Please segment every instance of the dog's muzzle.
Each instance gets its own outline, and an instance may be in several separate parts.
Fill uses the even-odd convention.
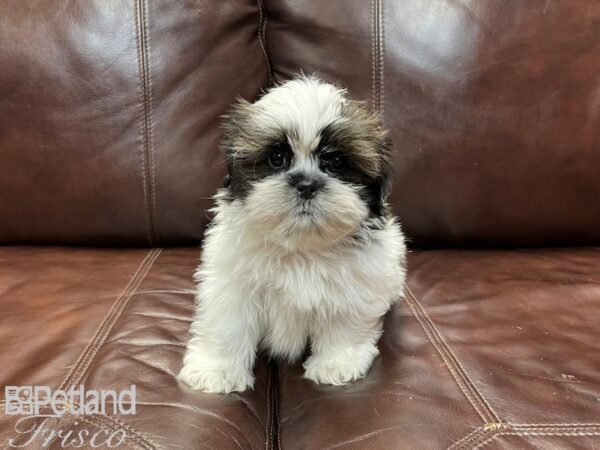
[[[323,180],[317,177],[312,176],[300,173],[294,173],[288,175],[288,181],[291,186],[294,187],[298,194],[301,199],[306,200],[312,199],[317,193],[317,192],[323,188],[325,184]]]

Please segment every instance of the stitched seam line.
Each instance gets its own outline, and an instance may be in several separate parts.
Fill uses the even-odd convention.
[[[143,270],[139,272],[137,277],[133,279],[126,292],[122,293],[122,298],[116,302],[118,304],[114,314],[107,323],[105,328],[93,345],[90,352],[87,354],[78,370],[73,374],[73,379],[66,387],[79,384],[84,379],[95,357],[124,311],[130,300],[137,289],[148,273],[161,252],[161,249],[155,249],[151,251],[152,255],[148,259],[146,264]]]
[[[272,417],[271,410],[271,394],[270,396],[271,388],[271,382],[272,374],[270,364],[267,368],[268,372],[267,377],[267,389],[266,393],[267,405],[267,417],[265,429],[265,450],[269,450],[271,447],[271,440],[270,442],[271,436]]]
[[[492,436],[481,443],[474,447],[473,446],[473,450],[475,450],[481,448],[491,441],[496,439],[499,435],[494,435]]]
[[[143,149],[142,154],[142,168],[147,231],[150,246],[157,245],[159,241],[158,224],[156,212],[156,197],[152,125],[153,119],[152,96],[152,89],[149,62],[149,46],[147,20],[147,5],[145,0],[137,0],[136,5],[136,28],[138,59],[140,78],[141,122],[141,129]]]
[[[143,193],[147,236],[150,245],[152,245],[151,216],[150,217],[148,194],[148,187],[145,151],[146,145],[145,120],[145,102],[143,54],[141,45],[140,2],[136,0],[135,9],[136,43],[138,61],[138,65],[140,92],[140,130],[142,141],[142,153],[141,151]]]
[[[467,450],[473,450],[477,448],[480,448],[488,442],[494,439],[498,436],[498,435],[499,434],[491,432],[493,433],[485,433],[487,434],[481,436],[473,442],[472,441],[468,447],[466,443],[463,445],[462,449]]]
[[[81,362],[89,352],[93,344],[98,338],[98,337],[102,332],[110,318],[114,314],[119,303],[123,297],[124,293],[128,291],[133,281],[137,277],[139,273],[146,264],[148,259],[153,251],[147,252],[139,265],[122,292],[113,304],[111,308],[90,340],[90,341],[79,356],[58,389],[63,390],[68,384],[74,373],[80,366]]]
[[[380,112],[383,116],[385,113],[385,23],[384,4],[383,0],[381,0],[380,23],[380,67]]]
[[[525,427],[548,428],[554,428],[585,427],[600,427],[600,423],[596,423],[592,422],[593,423],[542,423],[520,424],[511,424],[511,426],[515,428],[520,427]]]
[[[82,368],[88,368],[98,350],[108,335],[110,331],[120,316],[128,301],[148,272],[162,251],[161,249],[155,249],[148,252],[144,257],[121,294],[116,300],[102,322],[58,389],[63,391],[70,385],[76,385],[85,372],[81,373]],[[127,432],[128,439],[134,440],[137,444],[146,450],[155,450],[156,448],[149,440],[149,439],[131,427],[121,422],[117,419],[106,416],[95,416],[97,422],[103,422],[114,429],[118,429],[120,427]],[[91,420],[90,416],[86,416],[86,420]],[[81,418],[85,416],[77,416]]]
[[[585,433],[600,433],[600,426],[567,427],[534,427],[520,426],[516,425],[511,427],[511,431],[519,433],[545,433],[561,435],[564,434],[568,435],[572,434]]]
[[[159,225],[157,215],[157,200],[156,177],[154,150],[154,144],[153,125],[154,121],[153,106],[153,87],[151,73],[150,44],[150,36],[148,24],[148,9],[147,0],[144,0],[144,12],[143,17],[145,52],[147,91],[147,105],[146,107],[148,119],[148,156],[150,164],[150,189],[152,201],[152,205],[151,212],[152,212],[154,236],[155,240],[154,244],[160,246],[160,236]]]
[[[473,431],[449,447],[449,449],[470,449],[479,448],[487,443],[499,435],[538,436],[600,436],[600,423],[565,424],[561,423],[555,424],[544,424],[540,426],[536,424],[519,424],[497,423],[489,423]]]
[[[93,360],[112,329],[117,322],[132,296],[147,274],[160,254],[163,249],[153,249],[147,253],[122,293],[115,302],[90,342],[86,347],[69,373],[58,390],[64,390],[66,387],[78,384],[86,374]],[[132,439],[146,450],[154,450],[155,446],[151,443],[147,437],[138,432],[133,428],[121,422],[118,419],[105,416],[98,420],[108,426],[109,424],[114,428],[120,426],[127,432],[128,439]]]
[[[581,436],[600,436],[600,429],[581,429],[583,430],[562,431],[540,430],[524,431],[520,431],[500,432],[496,434],[514,434],[520,436]]]
[[[271,63],[268,54],[266,43],[266,32],[268,21],[268,16],[264,4],[263,0],[257,0],[259,11],[259,16],[258,37],[261,48],[266,62],[268,75],[268,85],[273,86],[274,78]]]
[[[458,361],[454,354],[445,342],[434,324],[425,312],[408,286],[405,287],[408,293],[406,301],[411,310],[425,332],[428,338],[443,359],[447,367],[463,393],[480,416],[485,423],[492,422],[496,423],[501,422],[495,413],[472,382]]]
[[[267,369],[268,370],[266,395],[267,399],[267,417],[265,429],[265,450],[280,450],[281,447],[279,415],[278,394],[278,371],[276,362],[272,361],[269,361]]]
[[[448,449],[449,450],[461,448],[469,442],[475,439],[482,434],[488,432],[486,429],[486,425],[479,427],[474,430],[470,433],[466,435],[451,445]]]
[[[274,384],[274,393],[273,391],[275,408],[274,414],[274,418],[276,426],[275,430],[277,439],[276,442],[277,443],[276,450],[281,450],[282,448],[281,441],[281,437],[279,415],[279,372],[277,362],[274,367],[274,374],[276,382]]]
[[[372,37],[372,85],[373,99],[372,97],[373,108],[381,114],[384,114],[383,96],[384,82],[384,41],[383,18],[383,9],[382,0],[372,0],[371,6],[372,24],[372,29],[371,33]]]
[[[476,393],[480,401],[483,402],[483,406],[491,416],[491,421],[495,423],[502,423],[502,422],[486,399],[476,386],[472,381],[460,361],[456,356],[452,349],[444,340],[441,334],[437,328],[434,321],[430,319],[425,310],[411,291],[411,295],[417,306],[421,311],[425,318],[429,322],[440,339],[441,344],[442,344],[452,357],[454,361],[461,373],[464,379]]]
[[[541,432],[528,432],[506,431],[501,431],[497,432],[491,436],[484,440],[478,443],[473,447],[469,447],[473,450],[482,448],[492,441],[503,435],[522,436],[558,436],[579,437],[600,436],[600,429],[596,431],[586,432],[560,433],[560,432],[551,433]]]
[[[102,322],[94,335],[58,389],[63,390],[70,386],[76,385],[81,379],[87,370],[94,357],[125,308],[129,300],[148,272],[153,264],[160,254],[161,249],[153,249],[147,253],[134,274],[119,297],[117,299]]]
[[[377,8],[378,0],[371,0],[371,43],[372,75],[372,105],[373,109],[377,110],[378,85],[377,78],[377,62],[378,60],[376,56],[377,55],[376,40],[376,20]]]
[[[471,449],[475,445],[479,444],[481,441],[486,440],[491,436],[492,436],[498,431],[503,429],[507,429],[510,427],[508,424],[500,423],[493,423],[491,424],[486,424],[470,433],[449,447],[448,450],[456,450]]]
[[[108,324],[112,317],[120,306],[120,303],[124,301],[126,293],[130,291],[134,281],[138,278],[141,271],[145,268],[149,268],[148,264],[153,264],[148,262],[149,258],[154,254],[157,256],[160,251],[152,250],[147,253],[144,257],[129,281],[124,290],[115,301],[108,313],[94,334],[86,347],[79,356],[75,363],[70,370],[61,384],[58,390],[64,390],[69,383],[69,380],[74,376],[74,372],[79,370],[82,360],[86,359],[93,346],[95,341],[99,338]],[[0,407],[5,406],[6,399],[2,399],[0,402]],[[135,292],[131,292],[128,297],[131,297]]]
[[[90,341],[73,366],[58,389],[63,390],[70,385],[76,385],[85,375],[97,353],[121,315],[130,300],[160,254],[163,249],[152,249],[144,257],[121,294],[114,303]],[[145,450],[156,450],[156,446],[144,435],[117,419],[107,416],[78,416],[82,421],[90,423],[100,428],[106,426],[112,429],[126,431],[127,439],[133,441]]]
[[[485,423],[492,421],[499,422],[499,420],[490,420],[489,417],[495,415],[487,411],[482,401],[478,398],[477,393],[472,387],[472,385],[459,370],[455,360],[453,361],[452,357],[441,337],[428,318],[424,315],[424,311],[420,308],[412,291],[406,285],[406,289],[409,295],[405,297],[406,302],[416,318],[425,332],[429,340],[442,358],[454,379],[463,393]]]
[[[384,96],[385,92],[384,63],[384,11],[383,13],[384,4],[383,0],[378,0],[379,5],[377,17],[378,23],[378,67],[379,87],[378,110],[382,116],[385,112]]]

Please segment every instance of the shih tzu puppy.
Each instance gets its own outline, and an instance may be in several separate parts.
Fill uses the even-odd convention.
[[[253,367],[258,350],[265,350],[270,356],[294,361],[300,358],[309,344],[311,354],[304,363],[305,377],[317,383],[340,385],[364,377],[378,353],[377,343],[382,331],[382,318],[394,302],[403,295],[405,246],[400,227],[385,203],[390,190],[390,142],[379,116],[368,111],[362,103],[348,99],[344,90],[313,77],[300,77],[272,89],[254,104],[239,100],[226,119],[224,145],[229,174],[222,189],[215,195],[214,220],[206,234],[201,265],[197,272],[197,309],[179,378],[193,388],[209,392],[226,393],[254,387]]]

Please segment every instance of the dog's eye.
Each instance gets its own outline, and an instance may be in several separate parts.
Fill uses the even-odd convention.
[[[343,155],[337,153],[333,153],[333,154],[325,156],[321,159],[326,169],[333,172],[339,172],[344,169],[346,165],[346,161]]]
[[[286,167],[289,163],[289,157],[288,153],[280,149],[275,149],[269,154],[268,159],[268,163],[271,168],[276,170],[280,170]]]

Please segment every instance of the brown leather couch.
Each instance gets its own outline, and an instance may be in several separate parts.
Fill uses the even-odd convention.
[[[176,449],[399,449],[596,448],[600,446],[600,247],[600,135],[600,1],[588,0],[5,0],[0,2],[0,242],[0,327],[0,383],[4,386],[48,385],[53,389],[81,384],[98,390],[137,387],[137,414],[130,416],[64,416],[50,421],[49,429],[127,432],[123,448],[143,450]],[[411,241],[407,297],[388,315],[379,358],[366,379],[345,387],[317,386],[301,378],[300,367],[259,360],[255,390],[225,397],[194,392],[176,382],[193,309],[192,273],[200,257],[199,245],[213,193],[222,181],[225,169],[219,149],[219,117],[237,95],[254,100],[268,84],[289,78],[301,70],[338,82],[385,114],[396,148],[396,175],[392,203]],[[4,414],[4,402],[0,414],[0,448],[19,437],[15,416]],[[43,448],[41,439],[26,448]],[[62,448],[56,439],[47,448]]]

